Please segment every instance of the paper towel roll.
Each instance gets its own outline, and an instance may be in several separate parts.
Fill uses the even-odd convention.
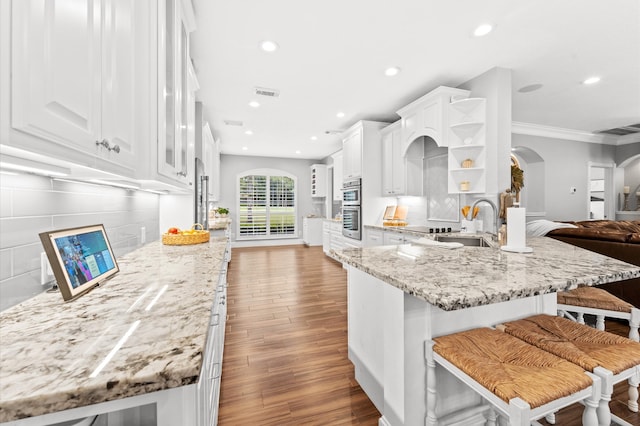
[[[518,208],[512,207],[507,209],[507,246],[514,248],[522,248],[526,247],[526,208]]]

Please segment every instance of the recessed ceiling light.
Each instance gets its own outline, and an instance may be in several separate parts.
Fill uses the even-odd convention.
[[[251,130],[247,130],[246,129],[245,134],[249,135],[253,135],[253,131]]]
[[[398,75],[401,69],[398,67],[390,67],[385,70],[385,75],[388,76],[394,76]]]
[[[245,146],[243,147],[242,148],[243,151],[247,151],[248,149],[249,148]]]
[[[493,30],[493,26],[491,24],[485,23],[487,24],[482,24],[480,25],[474,30],[473,35],[476,37],[480,37],[484,36],[488,34]]]
[[[339,118],[343,118],[345,115],[345,113],[343,112],[339,112],[335,115]]]
[[[310,139],[314,141],[316,141],[318,139],[317,136],[311,136],[311,138]]]
[[[249,101],[249,106],[253,107],[254,108],[258,108],[260,105],[260,103],[256,101],[251,101],[250,103]]]
[[[297,154],[301,154],[301,151],[300,150],[296,150],[295,153]]]
[[[587,79],[583,81],[583,84],[587,85],[591,85],[597,83],[601,80],[600,77],[596,76],[592,76],[594,77],[587,78]]]
[[[260,42],[260,47],[263,51],[268,52],[272,52],[276,51],[279,47],[279,45],[275,42],[267,40]]]
[[[522,93],[526,93],[531,92],[538,90],[544,86],[541,84],[532,84],[520,88],[519,90],[518,88],[518,92]]]

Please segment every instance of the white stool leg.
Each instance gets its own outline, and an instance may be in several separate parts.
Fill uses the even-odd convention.
[[[582,417],[582,422],[583,426],[598,426],[598,422],[597,409],[599,405],[599,401],[601,396],[601,381],[599,377],[594,375],[590,373],[585,373],[590,376],[593,382],[592,385],[592,393],[590,397],[584,400],[585,406]]]
[[[509,426],[530,426],[531,422],[531,411],[530,407],[528,403],[521,399],[516,397],[509,401]]]
[[[596,329],[603,331],[605,330],[605,316],[603,315],[597,315],[596,318]]]
[[[545,417],[545,419],[548,423],[553,425],[556,424],[556,415],[555,413],[551,413]]]
[[[609,404],[613,391],[613,374],[612,372],[601,367],[596,367],[593,372],[601,378],[601,395],[597,410],[597,414],[599,425],[604,426],[604,425],[608,426],[612,424],[612,418]]]
[[[577,322],[580,324],[585,324],[584,317],[584,313],[580,312],[577,312]]]
[[[629,338],[637,342],[640,340],[639,330],[640,322],[640,310],[632,307],[631,315],[629,321],[630,330],[629,334]]]
[[[638,390],[638,386],[640,381],[640,377],[637,376],[639,375],[635,375],[628,379],[629,388],[628,391],[628,397],[629,397],[627,405],[629,410],[633,412],[638,412],[638,399],[639,395]]]
[[[427,413],[425,421],[426,426],[437,426],[438,422],[435,410],[436,408],[437,395],[436,386],[436,364],[433,357],[433,347],[436,342],[430,341],[425,341],[425,355],[427,367],[427,382],[426,386],[427,390],[426,401],[427,409]]]
[[[487,419],[486,426],[497,426],[497,415],[495,411],[492,407],[490,407],[487,414],[486,419]]]

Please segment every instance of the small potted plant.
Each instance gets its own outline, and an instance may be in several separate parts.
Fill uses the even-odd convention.
[[[218,207],[215,211],[217,213],[218,217],[224,218],[228,216],[229,210],[226,208],[222,207]]]

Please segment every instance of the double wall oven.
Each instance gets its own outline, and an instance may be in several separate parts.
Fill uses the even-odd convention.
[[[342,207],[343,229],[343,236],[360,241],[362,236],[361,227],[361,178],[345,180],[343,186],[343,200]]]

